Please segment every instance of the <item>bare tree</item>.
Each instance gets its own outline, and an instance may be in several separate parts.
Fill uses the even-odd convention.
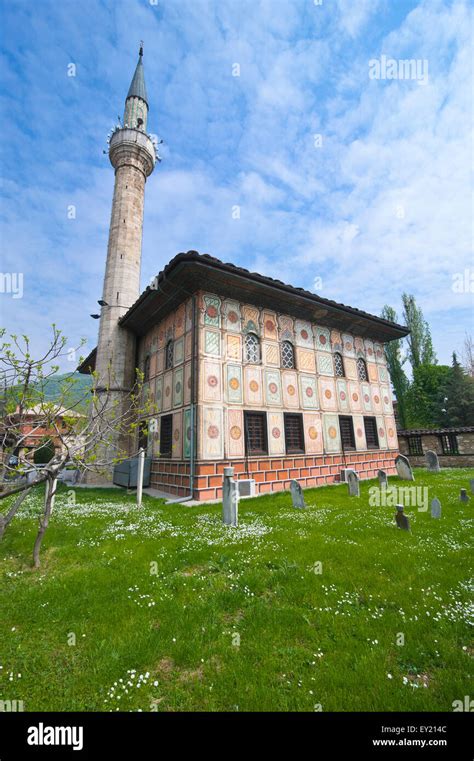
[[[28,338],[13,335],[6,341],[4,329],[0,331],[0,368],[3,383],[2,416],[0,422],[0,443],[1,459],[0,482],[0,500],[17,495],[5,516],[0,514],[0,539],[29,492],[45,483],[45,499],[33,552],[34,567],[39,567],[41,545],[53,509],[59,473],[69,464],[75,465],[83,477],[86,472],[109,474],[116,463],[138,454],[138,427],[156,414],[156,406],[151,400],[142,372],[137,370],[134,386],[128,393],[118,397],[110,390],[115,386],[110,372],[105,385],[102,378],[99,388],[97,375],[92,373],[92,388],[82,395],[74,394],[77,379],[74,370],[64,377],[53,400],[49,399],[48,385],[57,373],[63,356],[76,357],[76,350],[67,349],[67,340],[54,325],[52,339],[47,351],[39,358],[32,357]],[[45,433],[54,443],[54,456],[40,469],[34,467],[34,455],[44,444]]]

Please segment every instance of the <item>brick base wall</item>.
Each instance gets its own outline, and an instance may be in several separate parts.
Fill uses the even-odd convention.
[[[397,474],[394,463],[398,451],[374,451],[347,453],[344,458],[342,454],[312,456],[304,455],[251,458],[247,460],[231,460],[216,462],[196,462],[193,498],[200,501],[204,501],[222,498],[222,484],[224,467],[233,467],[235,479],[253,478],[256,483],[256,493],[261,494],[289,490],[291,480],[297,479],[302,488],[314,487],[339,482],[341,469],[353,468],[362,480],[376,477],[378,469],[383,469],[390,475]],[[160,458],[152,461],[151,478],[151,487],[180,497],[189,495],[189,462],[170,460]]]
[[[474,454],[444,455],[438,453],[438,457],[440,468],[455,468],[474,467]],[[426,468],[427,464],[425,455],[419,456],[415,456],[407,454],[411,467],[421,467]]]

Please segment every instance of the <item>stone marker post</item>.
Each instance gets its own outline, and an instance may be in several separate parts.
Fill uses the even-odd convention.
[[[137,483],[137,507],[141,508],[142,506],[143,476],[144,476],[145,452],[144,448],[139,449],[138,460]]]
[[[231,526],[238,527],[238,508],[239,496],[238,483],[233,478],[234,472],[234,468],[230,467],[224,467],[223,492],[223,524]]]

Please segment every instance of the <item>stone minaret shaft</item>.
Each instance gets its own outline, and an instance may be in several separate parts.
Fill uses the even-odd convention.
[[[96,361],[96,368],[99,378],[99,387],[106,387],[112,392],[125,393],[133,386],[135,370],[135,356],[134,337],[126,330],[119,326],[119,319],[139,297],[145,183],[155,166],[155,150],[151,139],[146,132],[148,109],[142,62],[143,51],[140,47],[139,61],[127,96],[122,127],[115,130],[110,140],[109,157],[115,171],[115,181],[102,300],[106,304],[102,305]]]

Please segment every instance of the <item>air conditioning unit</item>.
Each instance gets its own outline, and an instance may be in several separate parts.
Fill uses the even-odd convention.
[[[346,478],[347,473],[352,471],[354,469],[350,468],[345,468],[340,471],[340,482],[347,482],[347,476]]]
[[[237,481],[239,492],[239,497],[251,497],[256,495],[256,483],[254,479],[240,479]]]

